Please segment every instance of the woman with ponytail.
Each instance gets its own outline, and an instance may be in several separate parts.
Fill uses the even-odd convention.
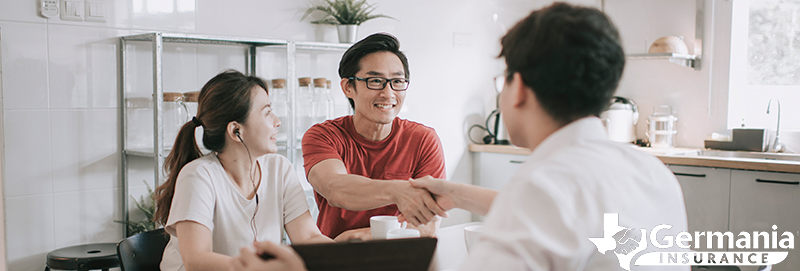
[[[219,74],[204,85],[199,96],[197,116],[182,126],[171,151],[164,164],[168,178],[156,191],[156,211],[154,220],[164,226],[170,237],[161,262],[161,270],[228,270],[231,257],[239,255],[240,248],[250,246],[255,241],[269,241],[280,244],[284,230],[293,244],[333,241],[321,234],[309,213],[306,199],[291,163],[277,152],[276,136],[281,122],[272,112],[265,81],[255,76],[248,76],[230,69]],[[205,155],[201,153],[195,138],[195,131],[198,127],[203,129],[203,145],[212,152]]]

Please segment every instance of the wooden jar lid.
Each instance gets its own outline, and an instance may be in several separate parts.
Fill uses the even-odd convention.
[[[192,92],[187,92],[183,94],[183,98],[185,102],[198,102],[199,100],[199,96],[200,92],[199,91],[196,91]]]
[[[309,86],[311,83],[311,78],[309,77],[301,77],[303,78],[298,78],[299,84],[301,86]]]
[[[275,88],[285,88],[286,84],[286,80],[284,79],[273,79],[272,82],[272,87]]]
[[[326,87],[327,79],[325,78],[317,78],[313,79],[314,86],[320,88],[324,88]]]
[[[183,99],[183,93],[173,92],[163,92],[163,101],[167,102],[171,102],[180,101]]]

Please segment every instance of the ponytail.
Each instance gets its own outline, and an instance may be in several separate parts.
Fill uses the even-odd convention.
[[[182,126],[176,138],[173,148],[164,162],[164,170],[168,175],[166,182],[159,186],[155,192],[156,210],[152,220],[165,226],[168,220],[178,174],[184,166],[194,160],[200,158],[202,154],[195,139],[195,128],[201,125],[203,129],[203,145],[212,152],[221,152],[225,145],[225,136],[226,126],[233,121],[245,124],[251,104],[251,91],[261,89],[267,92],[267,83],[259,77],[246,75],[234,70],[225,70],[207,82],[201,90],[199,95],[197,116]]]
[[[159,186],[155,192],[156,210],[153,217],[154,221],[162,225],[166,225],[170,210],[172,200],[175,190],[176,183],[179,172],[185,165],[201,156],[202,154],[196,142],[195,135],[196,121],[190,121],[183,125],[180,130],[170,153],[164,161],[164,170],[168,175],[166,182]]]

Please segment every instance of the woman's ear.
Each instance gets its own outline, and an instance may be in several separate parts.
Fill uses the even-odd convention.
[[[230,121],[226,127],[226,132],[227,136],[231,138],[234,142],[237,141],[241,142],[241,131],[240,126],[237,122],[233,121],[231,123]]]

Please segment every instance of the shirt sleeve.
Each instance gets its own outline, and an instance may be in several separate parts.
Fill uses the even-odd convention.
[[[214,226],[213,222],[215,202],[215,195],[209,172],[200,167],[189,164],[180,171],[176,181],[175,189],[165,230],[172,235],[176,235],[174,226],[177,222],[186,221],[194,221],[206,227],[213,232]]]
[[[282,157],[283,162],[282,171],[284,172],[283,189],[282,193],[283,201],[283,212],[284,224],[287,224],[304,213],[309,210],[308,202],[306,201],[306,197],[296,173],[289,161]]]
[[[446,174],[445,161],[443,148],[440,140],[434,129],[428,128],[426,133],[423,136],[420,146],[419,155],[420,155],[419,162],[416,166],[413,178],[420,178],[429,175],[435,178],[442,179],[446,179]]]
[[[485,232],[472,247],[470,255],[460,270],[575,270],[577,266],[575,254],[579,254],[580,241],[575,228],[580,226],[570,218],[579,215],[562,206],[576,203],[562,200],[558,195],[569,197],[573,193],[579,193],[579,189],[562,184],[567,188],[544,187],[528,181],[513,181],[496,196],[485,222]]]
[[[316,124],[307,130],[302,139],[302,146],[305,174],[307,175],[311,168],[318,163],[324,160],[331,159],[337,159],[341,160],[342,158],[337,147],[337,142],[335,134],[319,124]]]

